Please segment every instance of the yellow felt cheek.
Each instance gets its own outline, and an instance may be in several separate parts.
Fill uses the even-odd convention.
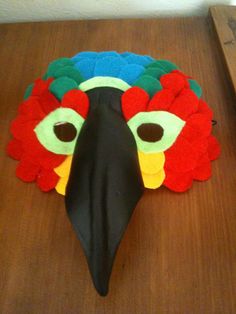
[[[68,181],[72,160],[72,154],[65,159],[61,165],[54,169],[55,172],[60,178],[55,188],[58,193],[64,195],[65,195],[66,186]]]
[[[54,169],[54,170],[56,173],[57,174],[61,177],[67,177],[69,176],[72,160],[72,155],[69,156],[65,159],[61,165]]]
[[[161,169],[158,173],[154,174],[150,174],[142,173],[142,176],[144,184],[145,187],[151,189],[155,189],[161,186],[165,178],[165,173],[164,169]]]
[[[139,151],[138,153],[140,168],[141,168],[141,172],[149,175],[156,174],[162,169],[163,169],[165,161],[165,156],[163,152],[158,153],[154,153],[146,154],[142,152]]]
[[[67,182],[68,182],[68,177],[62,177],[64,178],[60,178],[55,188],[58,193],[64,195],[65,195]]]

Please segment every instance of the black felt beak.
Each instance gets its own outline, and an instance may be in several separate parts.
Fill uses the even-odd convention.
[[[143,192],[143,184],[139,167],[135,141],[121,113],[120,104],[121,91],[111,88],[97,88],[87,93],[90,99],[90,112],[78,138],[73,158],[69,180],[67,185],[65,201],[68,214],[74,229],[83,246],[94,285],[100,295],[105,296],[108,292],[109,280],[116,251],[135,207]]]

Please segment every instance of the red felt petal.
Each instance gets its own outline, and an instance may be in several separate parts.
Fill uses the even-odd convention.
[[[174,100],[174,96],[173,92],[167,89],[166,90],[162,90],[156,93],[153,97],[148,105],[147,111],[164,110],[168,110],[171,104]]]
[[[211,176],[211,166],[210,161],[208,155],[209,154],[205,154],[201,156],[201,157],[198,161],[198,165],[193,171],[193,178],[196,180],[201,181],[208,180]]]
[[[171,90],[176,96],[183,88],[188,87],[186,78],[182,77],[184,76],[176,72],[172,72],[161,76],[160,81],[161,84],[164,89],[168,89]]]
[[[7,147],[7,151],[8,155],[12,157],[13,159],[20,160],[22,156],[23,152],[22,146],[20,141],[16,140],[17,139],[13,139],[8,143]]]
[[[19,116],[14,120],[12,121],[11,126],[10,128],[11,132],[15,138],[24,142],[26,138],[32,136],[34,128],[35,128],[38,123],[38,121],[29,121],[23,116]],[[29,149],[30,145],[28,148]]]
[[[45,117],[45,113],[43,111],[39,102],[39,101],[38,97],[34,96],[32,96],[30,97],[20,105],[19,110],[20,115],[25,116],[26,119],[31,120],[40,120],[44,118]]]
[[[176,172],[187,172],[192,170],[196,167],[196,163],[198,158],[198,155],[191,145],[186,139],[181,136],[179,136],[174,144],[166,151],[165,152],[165,168]]]
[[[206,102],[201,99],[199,100],[198,113],[204,114],[209,120],[212,120],[213,116],[213,112],[211,108],[208,106]]]
[[[182,192],[186,191],[191,188],[193,179],[192,180],[192,176],[191,172],[181,173],[170,171],[166,171],[166,176],[163,185],[170,189],[171,190],[177,192]]]
[[[218,158],[220,154],[221,151],[219,143],[217,139],[212,135],[211,134],[208,138],[208,155],[210,160],[214,160]]]
[[[45,90],[41,95],[39,99],[40,104],[42,109],[45,114],[47,114],[51,112],[60,107],[60,104],[54,95],[47,90]]]
[[[208,143],[207,138],[198,138],[191,142],[192,149],[195,151],[198,156],[201,156],[207,152],[208,147]]]
[[[59,176],[52,170],[47,170],[43,169],[39,174],[37,178],[37,184],[42,191],[47,192],[55,188],[56,185],[59,179]]]
[[[37,96],[41,95],[44,91],[48,89],[50,85],[53,80],[53,78],[48,78],[47,80],[43,80],[40,78],[35,80],[31,95],[36,96]]]
[[[187,79],[191,78],[191,77],[185,74],[179,70],[175,69],[176,70],[171,71],[171,73],[176,73],[183,77],[185,80],[186,78],[186,87],[189,87],[189,83]]]
[[[183,89],[178,96],[174,101],[170,107],[169,111],[174,114],[175,114],[179,117],[185,120],[187,120],[189,116],[196,112],[198,109],[198,102],[199,102],[198,98],[195,94],[194,92],[189,89]]]
[[[187,121],[184,127],[181,132],[181,135],[185,138],[190,142],[198,141],[198,140],[203,138],[207,138],[211,132],[212,126],[211,120],[207,119],[209,118],[203,114],[196,113],[198,114],[193,114]]]
[[[40,166],[32,162],[28,157],[24,157],[18,164],[16,171],[16,175],[21,179],[26,182],[31,182],[35,181],[38,174],[40,170]]]
[[[139,112],[146,111],[147,105],[149,100],[149,96],[147,92],[146,92],[142,89],[138,87],[133,87],[129,89],[122,95],[122,108],[123,114],[126,120],[128,120],[133,117],[133,116]]]
[[[74,89],[69,91],[64,95],[61,106],[73,109],[79,113],[83,118],[86,118],[88,113],[89,107],[89,100],[87,94],[79,90]]]

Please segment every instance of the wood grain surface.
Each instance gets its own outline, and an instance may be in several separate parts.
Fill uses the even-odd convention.
[[[94,314],[103,314],[202,313],[236,313],[236,115],[233,96],[217,44],[205,18],[179,18],[175,19],[83,21],[0,25],[0,123],[1,127],[0,140],[0,187],[1,191],[0,212],[0,313],[5,314]],[[73,231],[65,211],[63,197],[54,192],[44,194],[33,184],[26,184],[17,179],[14,174],[17,163],[6,156],[5,147],[10,138],[9,129],[10,122],[15,116],[26,86],[36,78],[42,75],[50,61],[62,56],[71,56],[82,50],[104,50],[131,51],[171,60],[180,66],[182,70],[196,79],[203,86],[204,97],[214,110],[218,123],[214,128],[214,133],[221,142],[222,152],[221,158],[213,163],[213,178],[205,183],[195,182],[192,189],[187,193],[177,194],[164,188],[153,191],[147,190],[137,206],[117,254],[110,283],[110,294],[105,298],[98,296],[92,284],[82,249]]]
[[[210,9],[210,15],[212,19],[214,27],[223,55],[226,65],[228,69],[229,75],[232,82],[235,93],[236,93],[236,6],[215,6]]]

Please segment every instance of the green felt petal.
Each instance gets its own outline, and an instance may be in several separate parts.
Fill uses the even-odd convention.
[[[159,68],[168,73],[176,69],[178,69],[177,65],[176,65],[173,63],[167,60],[157,60],[159,61],[155,61],[149,64],[148,67],[149,68],[155,67]]]
[[[25,94],[24,92],[24,97],[23,97],[25,101],[30,95],[31,95],[34,84],[33,83],[29,85],[28,86],[26,89]]]
[[[78,85],[75,80],[72,79],[67,77],[62,77],[58,78],[51,83],[49,89],[59,100],[61,100],[65,93],[72,89],[74,89],[78,88]]]
[[[159,68],[155,67],[151,67],[147,69],[146,69],[144,73],[144,75],[148,75],[153,77],[159,80],[161,76],[166,74],[166,72]]]
[[[157,92],[163,89],[159,81],[151,76],[147,75],[142,75],[134,84],[133,86],[137,86],[145,90],[150,96],[151,97]]]
[[[153,153],[162,152],[166,150],[171,146],[172,146],[185,124],[185,121],[184,121],[175,115],[171,113],[164,111],[153,111],[151,112],[141,112],[137,114],[132,118],[127,123],[133,134],[136,141],[137,146],[139,150],[145,153]],[[164,129],[163,135],[161,139],[155,142],[148,142],[141,139],[138,135],[137,130],[139,126],[146,123],[152,123],[160,125]]]
[[[79,71],[77,70],[72,66],[64,66],[55,71],[54,76],[56,78],[62,77],[62,76],[71,78],[79,84],[84,81],[84,80]]]
[[[131,86],[122,80],[118,78],[111,77],[107,76],[109,77],[96,76],[98,77],[94,77],[88,80],[83,82],[79,85],[79,89],[85,92],[92,89],[99,87],[112,87],[125,91],[131,87]]]
[[[73,154],[77,138],[83,124],[84,120],[80,115],[73,110],[69,108],[59,108],[48,114],[46,118],[45,118],[38,124],[34,130],[40,143],[49,151],[58,154],[68,155]],[[58,139],[54,131],[54,125],[60,122],[67,122],[73,124],[77,131],[76,138],[69,142],[64,142]]]
[[[198,83],[194,80],[190,79],[189,81],[191,90],[193,90],[193,91],[198,97],[199,99],[202,95],[202,90]]]
[[[49,64],[46,75],[45,74],[46,78],[50,77],[54,77],[55,72],[60,68],[61,68],[65,66],[69,66],[74,64],[72,60],[69,58],[60,58],[56,60],[55,60]]]

